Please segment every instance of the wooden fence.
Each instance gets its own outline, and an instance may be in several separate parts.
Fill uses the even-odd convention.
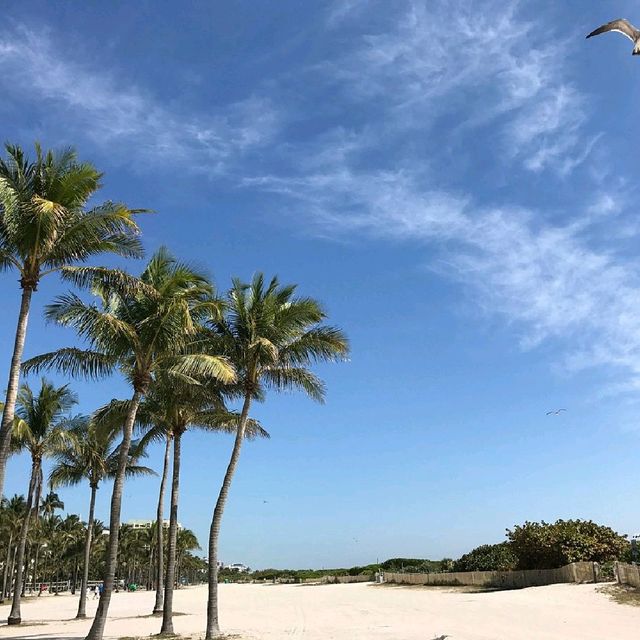
[[[614,565],[614,572],[618,583],[640,588],[640,568],[638,565],[634,565],[617,562]]]
[[[400,573],[384,572],[384,582],[403,584],[440,586],[473,586],[502,589],[514,589],[560,583],[576,583],[599,582],[599,567],[597,563],[587,562],[576,562],[557,569],[533,570],[461,572],[420,574],[410,573]]]

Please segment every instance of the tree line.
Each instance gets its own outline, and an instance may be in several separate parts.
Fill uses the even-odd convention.
[[[63,517],[55,513],[65,507],[56,492],[50,492],[41,499],[36,517],[32,519],[27,538],[24,557],[25,573],[30,577],[21,584],[21,595],[46,592],[55,593],[67,585],[73,595],[85,590],[84,598],[81,597],[77,617],[86,617],[86,593],[88,584],[100,582],[104,571],[108,532],[100,520],[94,520],[91,530],[93,542],[86,546],[88,526],[77,514],[68,514]],[[155,568],[159,558],[156,531],[157,523],[153,522],[148,528],[136,528],[125,524],[121,525],[118,564],[118,573],[121,585],[137,584],[149,589],[157,589]],[[1,584],[0,601],[10,597],[16,584],[12,582],[15,571],[21,526],[27,516],[27,502],[24,495],[15,495],[0,502],[0,568]],[[193,552],[201,548],[195,535],[190,529],[179,529],[177,540],[176,584],[193,584],[203,582],[206,577],[207,563]],[[166,563],[167,551],[165,543],[162,555]],[[88,571],[83,575],[85,566]],[[89,550],[88,562],[86,555]]]
[[[78,429],[89,435],[73,438],[73,427],[64,426],[53,436],[74,441],[80,453],[85,439],[115,437],[107,471],[93,460],[84,471],[92,492],[108,474],[113,480],[103,574],[104,587],[87,640],[102,640],[111,598],[115,586],[121,538],[120,518],[125,480],[137,463],[138,447],[155,438],[166,441],[157,512],[161,513],[165,490],[171,490],[166,567],[159,553],[156,569],[157,595],[155,611],[162,611],[161,633],[173,634],[173,591],[175,583],[182,437],[193,428],[233,433],[234,444],[213,510],[208,543],[208,588],[206,640],[220,635],[218,608],[218,540],[226,502],[245,439],[268,434],[251,416],[254,403],[264,401],[269,391],[299,390],[318,402],[324,399],[325,385],[311,370],[315,363],[345,359],[349,350],[347,338],[339,328],[325,324],[327,316],[318,300],[297,294],[296,285],[285,285],[258,272],[249,283],[234,277],[228,292],[219,295],[206,272],[173,256],[167,248],[158,249],[137,276],[127,270],[86,264],[92,258],[110,254],[130,259],[144,257],[138,220],[145,210],[110,201],[94,206],[88,204],[101,186],[102,175],[92,164],[79,161],[75,150],[43,151],[37,144],[33,160],[17,145],[6,144],[6,157],[0,160],[0,267],[18,274],[20,303],[0,431],[0,496],[3,492],[6,464],[17,436],[30,426],[29,419],[16,411],[21,393],[35,395],[21,384],[22,375],[52,370],[70,378],[81,377],[95,381],[118,373],[130,386],[130,396],[99,407]],[[46,320],[75,331],[78,343],[23,360],[31,301],[42,279],[55,273],[75,290],[59,295],[45,307]],[[9,624],[21,624],[21,593],[26,545],[22,531],[15,564],[14,588]],[[33,464],[26,504],[28,523],[36,519],[41,473]],[[74,403],[67,387],[62,391],[44,380],[40,392],[59,394],[61,402]],[[158,549],[164,548],[163,526],[156,530]],[[87,526],[86,540],[92,545],[93,526]],[[138,429],[142,431],[141,442],[133,439]],[[168,459],[173,463],[169,484]],[[84,558],[84,577],[90,564]]]

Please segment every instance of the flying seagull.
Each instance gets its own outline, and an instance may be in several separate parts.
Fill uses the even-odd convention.
[[[640,55],[640,31],[625,19],[617,19],[602,26],[592,32],[586,36],[588,38],[602,34],[611,31],[620,33],[624,35],[634,42],[634,46],[632,55]]]
[[[560,408],[560,409],[549,411],[545,414],[548,415],[558,415],[562,412],[566,412],[567,410],[563,408]]]

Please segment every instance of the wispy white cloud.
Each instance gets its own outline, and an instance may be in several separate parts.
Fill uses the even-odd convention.
[[[570,371],[603,365],[622,374],[626,385],[634,389],[640,382],[640,265],[623,260],[611,249],[591,247],[583,224],[552,225],[540,222],[542,217],[538,211],[516,207],[480,207],[469,196],[424,188],[418,179],[405,172],[355,173],[343,166],[336,171],[304,176],[295,180],[264,177],[251,180],[251,184],[300,200],[300,212],[310,212],[324,234],[354,238],[354,234],[418,243],[437,253],[436,267],[445,276],[474,286],[476,301],[489,313],[499,313],[518,326],[524,348],[532,348],[544,340],[559,340],[558,358]],[[603,209],[612,214],[616,207],[614,197],[602,194],[599,199]]]
[[[370,2],[370,0],[335,0],[330,6],[327,17],[327,24],[330,26],[334,26],[349,18],[359,14]]]
[[[344,82],[345,90],[353,99],[382,101],[396,111],[395,126],[441,126],[440,116],[454,117],[457,127],[467,130],[491,124],[499,128],[506,155],[520,160],[527,169],[537,172],[548,168],[565,176],[586,159],[596,139],[585,137],[583,126],[588,115],[585,99],[566,78],[567,43],[563,39],[567,35],[552,32],[547,25],[522,19],[518,2],[451,0],[411,0],[393,5],[404,7],[399,16],[391,19],[391,26],[376,34],[364,34],[355,48],[327,67],[331,73]],[[389,10],[389,4],[370,2],[378,11]]]
[[[477,303],[489,313],[499,313],[518,328],[523,348],[531,348],[548,339],[558,346],[558,359],[569,370],[602,366],[619,373],[627,389],[640,385],[640,266],[619,251],[617,239],[639,235],[638,227],[628,222],[629,195],[618,179],[581,177],[579,190],[563,181],[555,183],[573,191],[571,210],[550,215],[544,207],[508,205],[491,203],[491,195],[474,196],[475,183],[458,179],[456,191],[441,185],[430,170],[432,151],[420,156],[406,138],[449,142],[451,130],[441,131],[444,116],[468,139],[481,127],[499,141],[497,151],[470,143],[466,151],[475,163],[500,162],[498,155],[531,171],[569,179],[574,169],[586,161],[598,137],[590,123],[587,98],[567,78],[564,43],[542,23],[520,19],[517,4],[464,0],[420,2],[413,0],[389,28],[362,37],[353,50],[330,66],[355,109],[372,104],[364,133],[338,128],[288,152],[299,160],[290,173],[249,178],[244,183],[298,201],[298,211],[314,221],[321,235],[337,237],[374,237],[423,246],[431,266],[447,277],[471,286]],[[517,202],[518,189],[511,189],[511,198]],[[455,175],[459,171],[454,163],[449,170]]]
[[[29,101],[32,105],[46,103],[46,111],[58,109],[67,130],[89,138],[97,145],[111,150],[126,143],[127,151],[137,158],[162,161],[170,158],[186,163],[189,168],[209,172],[220,172],[241,155],[271,139],[278,126],[278,114],[268,99],[252,96],[243,101],[229,105],[210,115],[196,115],[171,109],[140,88],[112,74],[94,70],[61,56],[54,42],[46,31],[34,31],[21,26],[12,31],[0,31],[0,84],[5,83],[12,90],[4,95]]]

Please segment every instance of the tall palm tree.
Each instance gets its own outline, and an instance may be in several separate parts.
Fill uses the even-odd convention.
[[[173,634],[173,593],[176,576],[179,492],[182,436],[190,429],[196,428],[211,431],[235,432],[239,419],[238,415],[230,412],[226,409],[223,398],[225,387],[215,380],[204,381],[198,384],[188,381],[178,381],[160,372],[141,406],[140,414],[150,426],[142,442],[164,438],[173,443],[173,455],[170,518],[169,523],[167,557],[167,566],[164,585],[163,620],[160,634]],[[256,421],[250,421],[245,430],[245,438],[269,437]],[[161,537],[157,547],[162,549]]]
[[[252,401],[263,399],[267,389],[283,390],[300,389],[317,402],[324,399],[324,384],[307,368],[313,363],[345,358],[348,353],[348,340],[339,329],[320,324],[326,316],[319,303],[313,299],[295,296],[295,286],[280,286],[276,277],[265,287],[263,274],[257,274],[249,285],[235,279],[227,298],[227,314],[213,326],[212,347],[216,353],[223,353],[229,357],[237,372],[236,393],[242,404],[234,445],[212,517],[209,539],[208,598],[206,640],[211,640],[220,635],[218,612],[218,542],[221,522],[230,486],[238,461],[248,422]]]
[[[8,618],[8,625],[20,624],[22,616],[20,611],[25,549],[31,519],[37,515],[42,487],[42,460],[50,456],[65,438],[62,425],[67,413],[77,401],[75,394],[65,385],[57,387],[43,378],[39,392],[36,396],[27,384],[22,385],[17,400],[17,420],[12,433],[12,451],[16,452],[27,451],[31,458],[31,471],[29,487],[27,495],[27,515],[22,524],[16,557],[16,576],[11,611]]]
[[[177,380],[159,370],[145,398],[140,405],[137,416],[138,428],[145,432],[140,441],[141,447],[146,448],[151,442],[165,440],[165,457],[159,495],[157,522],[160,526],[155,527],[156,540],[154,545],[155,549],[163,549],[163,503],[170,448],[173,444],[173,455],[170,514],[168,535],[166,575],[162,573],[162,553],[157,554],[156,574],[157,586],[154,613],[157,613],[158,602],[163,615],[161,634],[173,634],[173,592],[176,579],[179,493],[182,437],[190,429],[200,429],[230,433],[234,433],[239,421],[239,415],[227,410],[224,401],[227,385],[222,385],[217,380],[203,379],[201,383],[193,380]],[[118,424],[126,413],[127,401],[113,401],[96,413],[97,420],[104,425]],[[250,419],[245,430],[245,438],[269,437],[268,433],[254,420]]]
[[[119,452],[116,446],[118,431],[97,428],[96,424],[84,415],[74,419],[67,431],[68,438],[61,449],[55,452],[56,463],[49,476],[49,483],[52,488],[75,485],[87,480],[90,488],[90,498],[87,523],[85,534],[80,597],[76,618],[86,618],[86,601],[90,559],[95,517],[94,516],[96,495],[102,480],[114,478],[117,472]],[[125,475],[130,476],[155,473],[150,469],[136,464],[142,452],[134,443],[135,457],[130,456]]]
[[[163,465],[162,469],[156,513],[156,520],[153,530],[155,537],[153,548],[155,552],[155,602],[152,615],[162,615],[164,603],[164,499],[169,469],[171,448],[173,438],[171,428],[160,418],[154,414],[154,403],[149,401],[148,396],[142,401],[136,416],[137,424],[145,433],[140,444],[144,450],[154,441],[164,441]],[[128,408],[128,401],[112,400],[109,404],[98,410],[95,415],[97,423],[108,429],[113,429],[124,421]]]
[[[87,210],[87,204],[101,186],[101,175],[92,164],[79,162],[75,151],[70,148],[58,153],[44,152],[37,143],[35,160],[30,160],[19,146],[6,144],[6,158],[0,160],[0,269],[15,269],[19,275],[22,293],[0,431],[0,496],[3,492],[4,479],[20,377],[20,366],[25,342],[31,299],[43,276],[60,271],[64,278],[75,268],[70,265],[84,262],[92,256],[107,253],[128,257],[138,257],[143,253],[138,237],[139,230],[132,216],[142,210],[132,210],[121,204],[108,201]]]
[[[123,487],[134,425],[138,407],[159,367],[179,380],[191,380],[195,376],[207,376],[229,382],[235,379],[233,368],[224,357],[202,353],[185,354],[202,321],[220,312],[220,305],[212,297],[212,287],[205,275],[173,258],[166,249],[160,249],[152,258],[139,279],[116,271],[76,276],[75,282],[86,286],[99,297],[100,305],[86,303],[74,294],[61,296],[47,308],[47,317],[61,325],[74,327],[79,335],[89,343],[90,349],[66,348],[33,358],[22,366],[27,370],[53,367],[64,373],[98,378],[119,370],[128,378],[133,391],[124,423],[111,502],[109,547],[104,578],[104,587],[88,639],[102,640],[113,589],[118,552],[118,541]]]

